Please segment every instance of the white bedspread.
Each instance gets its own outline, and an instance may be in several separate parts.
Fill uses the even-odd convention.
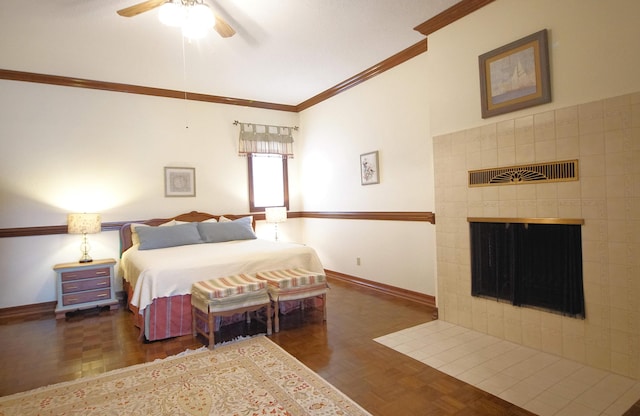
[[[130,302],[142,312],[156,298],[190,294],[191,286],[194,282],[240,273],[253,273],[278,269],[300,267],[315,272],[324,272],[323,267],[314,249],[303,245],[258,239],[190,245],[150,250],[138,250],[138,244],[123,252],[120,267],[124,277],[134,289]]]

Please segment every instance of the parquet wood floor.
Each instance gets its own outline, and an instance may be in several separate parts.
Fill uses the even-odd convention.
[[[272,340],[361,405],[374,415],[532,415],[526,411],[377,343],[374,338],[431,320],[433,310],[426,306],[332,279],[328,299],[328,321],[323,325],[321,311],[309,310],[284,317],[281,321],[281,331],[271,336]],[[0,325],[0,395],[5,395],[170,356],[189,348],[194,349],[202,346],[205,339],[187,336],[144,344],[137,339],[138,331],[131,325],[131,312],[121,309],[116,311],[83,311],[58,321],[51,317]],[[256,333],[265,330],[259,322],[246,329],[242,324],[226,328],[220,335],[223,340],[245,333]],[[626,415],[640,415],[640,407],[637,403]]]

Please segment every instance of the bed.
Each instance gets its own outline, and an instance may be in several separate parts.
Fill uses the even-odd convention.
[[[192,334],[191,287],[194,282],[241,273],[253,274],[262,271],[299,267],[315,272],[323,273],[324,269],[314,249],[305,245],[272,241],[256,238],[254,217],[234,215],[215,215],[194,211],[171,218],[155,219],[138,223],[125,224],[120,230],[121,258],[119,270],[127,296],[129,308],[134,314],[134,324],[141,329],[140,336],[150,341]]]

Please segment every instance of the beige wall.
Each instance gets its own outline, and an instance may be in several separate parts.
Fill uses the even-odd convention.
[[[640,308],[637,301],[640,297],[640,186],[640,92],[510,119],[435,137],[437,229],[438,273],[438,305],[442,319],[492,335],[638,379],[640,375]],[[469,233],[467,217],[584,218],[585,224],[582,228],[584,281],[586,320],[575,319],[471,296]],[[466,184],[468,170],[542,161],[579,159],[579,181],[541,184],[525,184],[469,188]]]
[[[300,183],[303,209],[310,211],[434,211],[432,171],[432,152],[426,108],[428,100],[424,75],[426,56],[424,54],[301,113],[301,136]],[[317,249],[326,268],[362,278],[429,295],[435,296],[435,228],[431,223],[417,222],[305,219],[304,224],[304,240]],[[359,158],[361,154],[379,150],[380,184],[362,186],[360,181]],[[358,266],[356,258],[361,260]]]
[[[233,125],[234,120],[283,125],[298,125],[298,114],[293,113],[121,93],[0,80],[0,228],[65,225],[68,212],[100,212],[105,222],[167,217],[194,210],[217,213],[245,213],[249,211],[246,158],[237,156],[238,127]],[[0,238],[0,309],[56,300],[54,264],[79,260],[80,236],[64,235]],[[195,167],[196,173],[196,198],[164,198],[164,170],[165,166]],[[119,239],[116,230],[89,236],[92,258],[119,257]],[[290,163],[290,192],[293,210],[299,209],[300,193],[297,178],[297,158]],[[280,227],[281,236],[298,240],[297,221],[289,221]],[[272,238],[274,230],[260,224],[258,230],[266,238]]]

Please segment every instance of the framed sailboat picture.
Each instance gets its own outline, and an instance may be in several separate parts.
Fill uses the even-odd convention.
[[[547,29],[540,31],[508,44],[479,56],[482,119],[546,103],[551,101],[548,43]]]

